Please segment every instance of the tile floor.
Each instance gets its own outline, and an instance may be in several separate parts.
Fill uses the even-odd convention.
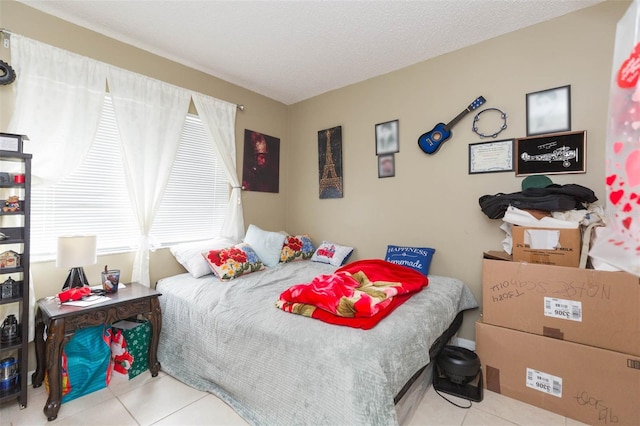
[[[137,425],[180,426],[203,425],[246,425],[248,424],[216,396],[190,388],[162,372],[154,379],[146,372],[129,381],[114,377],[109,387],[63,404],[55,421],[49,423],[42,411],[47,398],[45,387],[29,388],[28,407],[21,411],[17,403],[10,402],[0,405],[0,426],[67,425],[116,425],[120,426]],[[473,403],[470,409],[457,408],[441,397],[430,387],[409,424],[415,426],[438,425],[514,425],[577,426],[581,423],[498,394],[486,391],[482,403]],[[465,406],[468,401],[446,395]]]

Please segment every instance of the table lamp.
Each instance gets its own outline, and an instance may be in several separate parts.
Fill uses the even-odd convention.
[[[96,248],[96,241],[97,237],[94,234],[89,236],[62,236],[58,237],[56,266],[70,268],[68,276],[61,290],[77,287],[82,287],[89,284],[82,267],[86,265],[92,265],[97,263]]]

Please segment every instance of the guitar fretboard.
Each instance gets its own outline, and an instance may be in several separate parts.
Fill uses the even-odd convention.
[[[474,100],[468,107],[459,114],[445,126],[448,130],[457,124],[460,120],[470,112],[476,109],[487,101],[485,99],[483,96],[480,96]]]
[[[453,119],[448,123],[446,124],[446,128],[449,130],[454,126],[465,116],[470,112],[469,108],[467,108],[459,114]]]

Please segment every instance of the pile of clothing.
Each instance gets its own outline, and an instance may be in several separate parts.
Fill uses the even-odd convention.
[[[512,229],[514,225],[532,228],[573,229],[580,228],[582,232],[583,250],[579,266],[605,270],[619,270],[611,265],[587,256],[590,246],[605,225],[603,207],[594,204],[598,199],[592,190],[583,186],[575,184],[558,185],[553,183],[547,176],[539,175],[533,175],[524,179],[522,185],[522,191],[508,194],[500,193],[493,195],[485,195],[479,198],[479,203],[482,211],[491,219],[502,219],[504,223],[499,227],[505,232],[506,236],[502,243],[504,251],[508,254],[512,254],[513,242]]]

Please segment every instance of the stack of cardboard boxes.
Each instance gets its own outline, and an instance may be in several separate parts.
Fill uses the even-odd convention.
[[[483,261],[483,315],[476,325],[476,350],[481,360],[487,389],[589,424],[598,425],[640,425],[640,279],[624,272],[607,272],[553,264],[567,258],[561,252],[540,257],[527,260],[499,260],[487,253]],[[514,232],[514,253],[518,242]]]

